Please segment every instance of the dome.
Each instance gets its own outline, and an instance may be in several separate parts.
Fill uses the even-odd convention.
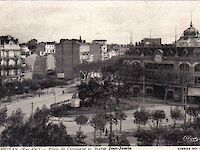
[[[184,31],[184,36],[196,36],[200,33],[199,32],[192,24],[192,23],[191,21],[190,27]]]

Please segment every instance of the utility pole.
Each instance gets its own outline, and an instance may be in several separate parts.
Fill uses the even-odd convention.
[[[32,115],[34,111],[33,110],[34,105],[32,101],[31,105]]]

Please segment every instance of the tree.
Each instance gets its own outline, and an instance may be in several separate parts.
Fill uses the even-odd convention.
[[[84,139],[88,136],[84,135],[85,134],[81,131],[79,131],[76,133],[76,137],[75,138],[77,143],[81,145],[86,145],[86,142],[85,144]]]
[[[155,111],[151,113],[151,118],[153,123],[154,121],[156,124],[155,123],[156,127],[156,128],[160,127],[160,126],[163,121],[163,119],[166,119],[166,116],[164,111],[162,110],[155,110]]]
[[[117,111],[116,114],[116,118],[120,121],[119,126],[120,124],[120,134],[121,136],[122,126],[122,121],[126,119],[127,116],[126,115],[123,111],[119,110],[121,111]]]
[[[186,112],[190,117],[190,124],[192,119],[193,118],[194,118],[198,116],[199,112],[199,108],[193,107],[188,107],[186,108]]]
[[[183,115],[181,111],[182,110],[177,107],[173,108],[175,109],[171,108],[170,111],[170,115],[173,120],[174,124],[174,129],[175,129],[177,121],[180,120],[182,120],[184,116]]]
[[[134,119],[135,117],[134,124],[135,122],[138,126],[138,130],[140,130],[140,125],[145,125],[147,122],[150,116],[149,112],[144,109],[140,109],[142,110],[137,110],[134,114]]]
[[[7,108],[5,105],[4,107],[0,109],[0,126],[4,125],[6,123],[7,117]]]
[[[35,113],[26,121],[23,121],[23,113],[19,110],[18,110],[14,113],[13,113],[9,119],[9,125],[3,131],[1,136],[0,141],[1,146],[61,146],[66,145],[64,146],[70,145],[74,145],[74,141],[72,137],[66,133],[66,127],[62,124],[54,124],[51,122],[49,122],[49,111],[45,106],[41,109],[37,109]],[[20,123],[15,124],[17,120],[21,123],[19,124]]]
[[[182,130],[178,129],[173,129],[175,130],[169,129],[167,131],[166,129],[163,133],[162,138],[164,139],[166,147],[167,146],[175,146],[182,145],[183,141],[184,134]]]
[[[88,120],[88,119],[89,118],[84,115],[80,115],[75,118],[75,122],[79,125],[79,133],[81,130],[81,126],[87,124]]]
[[[96,131],[99,130],[100,130],[100,137],[101,139],[101,134],[105,127],[107,123],[108,123],[106,114],[96,114],[95,117],[94,115],[90,121],[91,126],[95,127],[94,128],[94,141],[96,144]]]
[[[36,39],[32,39],[26,43],[28,47],[28,49],[30,49],[33,53],[37,47],[37,40]]]
[[[150,130],[140,130],[136,131],[136,132],[134,136],[138,139],[137,140],[138,143],[136,143],[140,146],[152,146],[154,142],[155,138],[155,134]]]
[[[18,109],[17,110],[12,112],[11,116],[8,117],[7,121],[7,125],[10,126],[23,126],[24,121],[24,117],[25,115],[20,108]]]

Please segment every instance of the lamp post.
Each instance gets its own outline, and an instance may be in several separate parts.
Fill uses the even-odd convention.
[[[17,97],[17,102],[18,100],[18,95],[19,97],[18,92],[18,88],[19,90],[18,86],[15,86],[15,89]]]

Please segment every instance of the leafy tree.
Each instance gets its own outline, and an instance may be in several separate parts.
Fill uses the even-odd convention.
[[[193,118],[194,118],[198,116],[199,112],[199,108],[193,107],[188,107],[186,108],[186,112],[190,117],[190,124],[192,119]]]
[[[153,124],[155,121],[156,127],[157,128],[160,126],[164,119],[166,119],[166,115],[164,111],[162,110],[155,110],[155,111],[151,113],[151,117]]]
[[[112,146],[130,146],[130,144],[127,138],[123,135],[124,136],[117,137],[119,136],[116,137],[114,142],[113,142]]]
[[[116,118],[120,121],[119,126],[120,124],[120,133],[121,135],[122,127],[122,121],[126,119],[127,116],[126,115],[123,111],[119,110],[121,111],[117,111],[116,114]]]
[[[178,129],[173,129],[175,130],[169,129],[165,131],[164,130],[162,137],[164,139],[166,147],[167,146],[175,146],[182,145],[183,141],[184,134],[182,130]]]
[[[137,110],[134,114],[134,119],[135,117],[134,124],[135,122],[138,126],[138,130],[140,130],[140,125],[145,125],[147,122],[150,116],[150,113],[144,109],[140,109],[142,110]]]
[[[173,108],[175,109],[171,108],[170,111],[170,115],[173,120],[174,124],[174,129],[175,129],[177,121],[180,120],[182,120],[184,116],[183,115],[181,111],[182,110],[177,107]]]
[[[34,52],[37,47],[37,43],[38,41],[36,39],[32,39],[26,43],[28,47],[28,49],[29,49]]]
[[[20,108],[18,109],[17,110],[12,112],[11,116],[8,117],[7,121],[7,125],[10,126],[18,126],[16,127],[21,126],[23,126],[24,121],[24,117],[25,115]]]
[[[140,146],[152,146],[156,137],[155,138],[155,134],[150,130],[138,130],[135,134],[134,136],[137,138],[137,144]]]
[[[0,126],[4,125],[6,123],[7,117],[7,108],[5,105],[4,107],[0,109]]]
[[[81,116],[77,116],[75,119],[75,121],[79,126],[80,124],[79,129],[79,133],[81,130],[81,126],[87,124],[88,120],[88,119],[89,118],[84,115],[79,115]]]
[[[85,135],[84,134],[82,131],[79,131],[76,133],[76,137],[75,138],[77,143],[81,145],[86,145],[86,143],[84,141],[87,136]]]
[[[90,121],[91,126],[95,127],[94,128],[94,142],[96,142],[96,131],[99,130],[100,130],[100,137],[101,135],[101,134],[105,127],[108,121],[107,120],[107,116],[104,114],[96,114],[95,117],[94,115]]]
[[[41,109],[37,109],[35,113],[26,121],[24,123],[23,118],[23,113],[19,110],[18,110],[9,117],[9,124],[2,133],[0,141],[1,146],[53,146],[74,145],[74,142],[72,137],[68,135],[66,131],[66,127],[62,124],[54,124],[50,122],[49,121],[49,111],[45,106]],[[15,124],[17,120],[21,123],[19,123]]]

